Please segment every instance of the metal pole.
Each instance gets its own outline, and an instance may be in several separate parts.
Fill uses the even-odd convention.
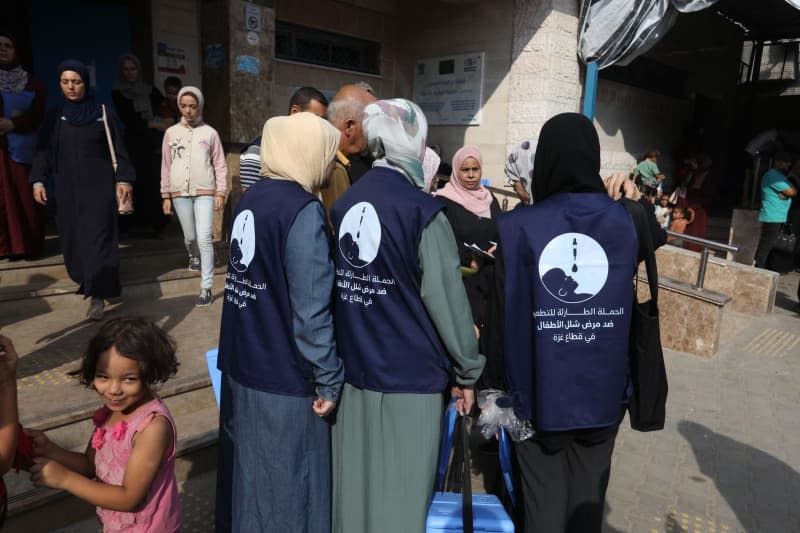
[[[695,288],[699,289],[703,289],[705,273],[709,256],[709,252],[708,248],[704,248],[701,254],[699,268]]]
[[[583,103],[583,114],[591,120],[594,120],[596,107],[597,93],[597,87],[599,75],[599,68],[596,62],[591,62],[586,65],[586,72]]]

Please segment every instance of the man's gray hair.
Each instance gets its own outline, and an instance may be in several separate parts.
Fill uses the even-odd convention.
[[[376,93],[373,88],[370,84],[364,81],[359,81],[355,83],[354,84],[354,85],[364,90],[372,95],[377,97]]]
[[[351,95],[343,95],[332,100],[327,111],[327,118],[332,125],[338,128],[348,119],[352,119],[360,123],[362,114],[366,104],[360,99]]]

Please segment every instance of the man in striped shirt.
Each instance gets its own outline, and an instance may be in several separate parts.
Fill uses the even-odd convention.
[[[261,178],[261,168],[260,155],[261,135],[255,139],[242,150],[240,156],[240,170],[239,174],[242,192]],[[326,113],[329,103],[326,97],[318,90],[312,87],[302,87],[295,92],[290,101],[289,115],[305,111],[311,112],[322,118]]]

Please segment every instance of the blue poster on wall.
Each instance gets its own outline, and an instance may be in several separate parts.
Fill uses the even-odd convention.
[[[239,72],[243,72],[248,74],[257,75],[260,73],[260,63],[258,58],[254,56],[245,55],[241,55],[236,57],[236,70]]]

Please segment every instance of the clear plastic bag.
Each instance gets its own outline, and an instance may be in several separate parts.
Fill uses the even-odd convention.
[[[507,394],[501,391],[493,389],[487,389],[478,392],[478,405],[481,411],[477,424],[481,429],[482,436],[487,440],[494,437],[500,427],[505,428],[513,441],[518,442],[528,439],[534,435],[534,431],[530,421],[519,419],[514,412],[512,407],[499,407],[496,402],[500,398],[506,398]]]

